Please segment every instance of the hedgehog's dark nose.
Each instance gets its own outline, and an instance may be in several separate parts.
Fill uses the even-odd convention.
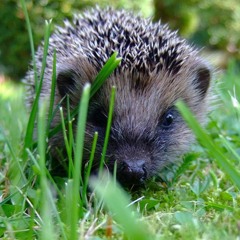
[[[146,169],[145,166],[145,161],[143,160],[131,160],[127,161],[123,161],[119,167],[118,177],[121,183],[126,186],[141,185],[143,184],[146,179],[147,175]]]

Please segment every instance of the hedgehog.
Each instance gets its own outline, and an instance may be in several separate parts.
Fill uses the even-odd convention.
[[[121,62],[95,95],[90,99],[87,119],[83,160],[84,164],[88,164],[94,132],[98,132],[99,136],[93,166],[93,172],[98,171],[105,134],[111,90],[112,86],[116,86],[116,96],[107,152],[105,166],[111,173],[117,164],[117,179],[124,186],[140,186],[157,174],[165,167],[176,162],[188,149],[194,138],[192,133],[183,120],[175,105],[179,99],[183,100],[202,124],[206,118],[207,107],[212,71],[209,63],[200,56],[200,51],[178,35],[177,31],[170,30],[168,25],[146,19],[125,10],[103,9],[96,7],[74,16],[73,21],[65,20],[63,27],[57,27],[50,38],[46,66],[40,98],[40,101],[50,96],[52,80],[53,56],[56,50],[57,70],[56,88],[54,102],[55,108],[60,102],[65,111],[67,103],[62,100],[68,96],[71,109],[78,107],[83,87],[87,83],[93,83],[98,73],[111,55],[116,51],[121,58]],[[62,133],[60,132],[49,139],[49,145],[54,157],[60,163],[53,165],[60,169],[62,164],[60,158],[56,157],[56,152],[61,151],[64,157],[65,147]],[[28,104],[31,105],[35,96],[34,70],[30,69],[25,78],[28,85]],[[36,56],[37,70],[40,76],[43,54],[43,46],[39,46]],[[60,114],[57,113],[52,122],[51,129],[60,124]],[[74,132],[76,129],[76,120],[73,124]]]

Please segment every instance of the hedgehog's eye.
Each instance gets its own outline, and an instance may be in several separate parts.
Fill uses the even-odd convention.
[[[97,109],[93,111],[90,115],[89,120],[94,126],[103,128],[106,127],[107,123],[107,116],[104,111],[100,108],[97,108]]]
[[[68,71],[60,72],[57,77],[57,84],[59,92],[61,96],[62,97],[63,97],[68,94],[76,88],[75,84],[76,84],[74,77],[74,75],[72,71],[70,70]]]
[[[172,109],[170,109],[162,116],[161,121],[161,127],[165,128],[163,129],[168,129],[173,123],[175,119],[176,112],[175,110],[171,108]]]
[[[169,127],[173,122],[174,118],[172,114],[170,113],[168,113],[164,118],[162,123],[163,127]]]

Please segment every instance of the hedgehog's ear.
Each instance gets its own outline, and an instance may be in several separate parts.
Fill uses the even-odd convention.
[[[75,76],[74,72],[71,70],[66,70],[68,71],[63,71],[59,73],[58,72],[57,80],[57,84],[58,90],[62,98],[63,97],[65,96],[76,89],[76,85]]]
[[[203,98],[204,98],[206,94],[210,84],[211,75],[211,71],[207,65],[201,64],[197,69],[195,74],[194,83],[196,87],[199,91],[202,99]]]

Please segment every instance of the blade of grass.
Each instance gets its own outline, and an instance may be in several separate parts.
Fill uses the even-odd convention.
[[[70,228],[70,231],[68,231],[68,239],[72,239],[70,237],[70,235],[73,235],[72,231],[77,231],[77,228],[73,228],[72,230],[73,219],[72,218],[73,205],[72,207],[73,199],[72,200],[73,195],[73,179],[68,179],[65,183],[65,198],[63,198],[64,205],[63,209],[63,213],[65,210],[65,216],[63,219],[64,223],[69,230]],[[77,224],[76,222],[75,224]]]
[[[101,172],[103,168],[104,163],[106,155],[107,149],[109,138],[111,127],[113,114],[115,98],[116,91],[116,87],[114,86],[113,85],[111,92],[109,108],[107,124],[106,131],[104,139],[104,143],[101,157],[99,171]]]
[[[65,145],[68,158],[70,166],[68,167],[72,168],[72,165],[71,164],[73,163],[72,158],[72,144],[70,147],[69,141],[67,135],[67,131],[65,125],[63,113],[63,109],[64,108],[60,107],[60,115],[62,124],[63,134],[64,141]],[[70,172],[69,175],[70,177]]]
[[[43,102],[43,104],[39,110],[38,125],[38,150],[39,156],[40,174],[41,196],[42,196],[41,203],[41,214],[43,222],[42,225],[41,235],[41,239],[45,239],[48,238],[52,239],[56,239],[55,231],[53,227],[53,221],[51,212],[51,211],[49,202],[52,200],[49,200],[53,197],[48,195],[48,190],[49,186],[48,186],[46,173],[45,169],[46,155],[46,116],[46,102]]]
[[[208,154],[215,159],[218,164],[236,186],[240,189],[240,174],[224,155],[224,154],[221,149],[217,146],[206,132],[206,131],[202,129],[202,128],[187,106],[181,101],[180,101],[176,104],[183,117],[195,134],[197,138],[203,147],[208,150]]]
[[[240,163],[240,157],[239,155],[227,140],[223,135],[219,135],[220,138],[225,146],[228,150],[230,152],[231,152],[235,159]]]
[[[103,174],[101,179],[91,179],[90,184],[95,191],[98,197],[102,198],[106,206],[111,212],[114,218],[117,222],[123,226],[124,232],[129,239],[134,239],[143,240],[154,239],[154,237],[147,231],[147,227],[144,223],[139,221],[136,216],[136,212],[132,206],[130,206],[130,203],[126,194],[120,187],[120,186],[111,179],[107,178],[107,175]]]
[[[30,22],[28,13],[26,5],[25,0],[21,0],[21,3],[25,18],[28,32],[30,44],[32,59],[33,63],[34,75],[35,86],[37,87],[38,85],[38,81],[37,70],[35,56],[34,43],[32,31],[31,24]]]
[[[98,132],[95,132],[94,135],[92,146],[90,157],[87,168],[85,175],[85,178],[83,188],[83,192],[82,194],[84,203],[86,203],[87,195],[87,189],[89,181],[89,179],[91,171],[94,158],[96,148],[97,144],[98,136]]]
[[[82,206],[83,204],[80,199],[80,182],[82,185],[82,180],[81,176],[82,172],[82,160],[84,141],[85,130],[87,114],[88,107],[90,95],[90,84],[86,84],[83,89],[83,91],[79,107],[78,121],[77,128],[75,149],[74,160],[73,182],[72,201],[72,209],[71,228],[70,239],[74,240],[79,238],[78,237],[77,230],[77,226],[79,215],[79,213],[81,218],[83,215],[83,211]]]
[[[34,100],[28,123],[25,137],[24,142],[24,149],[31,148],[33,141],[33,134],[35,121],[38,109],[38,107],[39,99],[43,81],[44,73],[44,72],[46,65],[47,54],[49,42],[50,33],[51,23],[46,21],[45,29],[44,46],[44,50],[42,66],[40,81],[37,89],[36,96]],[[27,155],[26,151],[25,150],[24,153],[24,159]]]
[[[112,55],[101,70],[100,71],[96,77],[92,85],[91,90],[90,97],[91,99],[94,95],[99,89],[105,81],[112,73],[116,67],[120,64],[121,60],[121,58],[117,58],[117,52],[114,52]]]
[[[53,56],[53,60],[52,77],[52,81],[51,88],[50,101],[48,115],[49,113],[48,118],[48,129],[49,129],[51,121],[53,117],[54,100],[55,96],[56,82],[56,50],[54,50]]]
[[[43,222],[41,233],[41,239],[45,239],[50,237],[50,239],[57,239],[56,233],[56,229],[54,227],[56,224],[54,224],[53,217],[54,215],[54,220],[56,219],[57,223],[57,228],[60,230],[58,231],[63,239],[67,239],[65,231],[61,223],[61,219],[59,215],[59,212],[55,203],[50,186],[49,186],[47,177],[48,175],[56,190],[61,198],[62,194],[58,189],[56,185],[51,176],[46,168],[46,130],[47,122],[46,120],[47,106],[46,102],[43,102],[43,106],[39,109],[38,124],[38,143],[39,161],[36,161],[34,157],[32,156],[35,164],[40,174],[40,182],[42,194],[41,205],[42,203],[41,210],[41,215]]]
[[[70,109],[71,109],[70,104],[69,96],[67,96],[67,110],[68,126],[68,132],[69,148],[70,146],[69,152],[69,156],[74,156],[72,154],[74,143],[73,125],[74,118],[71,118],[71,114]],[[68,170],[68,174],[69,178],[72,178],[73,174],[73,161],[72,157],[71,157],[67,160],[69,160]]]

